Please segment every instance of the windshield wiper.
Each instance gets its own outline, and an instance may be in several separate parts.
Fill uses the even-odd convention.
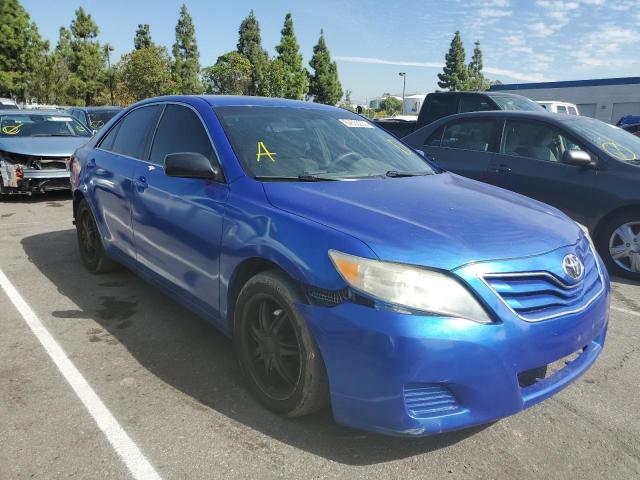
[[[423,176],[428,175],[431,173],[428,171],[402,171],[390,170],[385,173],[386,176],[393,178],[404,177]]]
[[[338,179],[334,177],[327,177],[314,175],[302,174],[304,175],[292,176],[255,176],[254,178],[258,180],[271,181],[298,181],[309,182],[332,181],[337,181]]]
[[[66,137],[75,136],[71,134],[53,133],[43,133],[41,134],[34,134],[30,136],[33,137]]]

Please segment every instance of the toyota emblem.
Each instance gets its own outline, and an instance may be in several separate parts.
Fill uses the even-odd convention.
[[[569,254],[564,257],[563,262],[563,269],[566,274],[567,275],[574,280],[579,280],[582,276],[584,271],[584,267],[582,263],[578,257],[573,254]]]

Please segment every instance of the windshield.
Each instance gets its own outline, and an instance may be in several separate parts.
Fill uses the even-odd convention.
[[[215,108],[235,152],[247,173],[255,177],[281,177],[296,178],[302,176],[318,176],[334,179],[359,178],[385,175],[390,172],[395,173],[410,172],[418,174],[431,174],[435,172],[422,157],[389,134],[361,117],[346,111],[303,108],[241,106]]]
[[[509,111],[545,111],[544,107],[527,98],[518,96],[494,95],[489,97],[499,106],[500,110]]]
[[[640,138],[618,127],[593,119],[586,117],[571,117],[564,120],[567,125],[576,132],[580,134],[608,154],[618,160],[636,164],[640,162]]]
[[[88,120],[88,126],[92,129],[98,129],[102,128],[105,124],[119,112],[119,110],[101,110],[99,111],[91,111],[87,112]]]
[[[39,137],[62,136],[76,136],[87,137],[91,136],[86,127],[76,120],[68,116],[56,114],[48,115],[9,114],[7,115],[0,115],[0,137]]]

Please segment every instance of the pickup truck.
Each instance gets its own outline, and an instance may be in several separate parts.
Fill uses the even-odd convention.
[[[406,136],[416,130],[441,118],[452,114],[476,111],[498,110],[513,111],[544,111],[543,107],[526,97],[508,93],[488,91],[484,92],[435,92],[427,95],[419,113],[417,120],[395,119],[376,120],[375,123],[399,138]]]

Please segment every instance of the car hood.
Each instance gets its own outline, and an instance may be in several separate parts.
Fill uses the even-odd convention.
[[[0,150],[11,153],[35,156],[52,156],[69,157],[79,147],[88,141],[91,137],[25,137],[21,138],[0,138]]]
[[[532,256],[576,243],[580,237],[580,228],[563,214],[554,208],[508,191],[449,173],[426,176],[369,180],[307,183],[267,182],[263,184],[268,199],[276,207],[344,232],[365,242],[381,260],[420,265],[450,270],[472,262]]]

